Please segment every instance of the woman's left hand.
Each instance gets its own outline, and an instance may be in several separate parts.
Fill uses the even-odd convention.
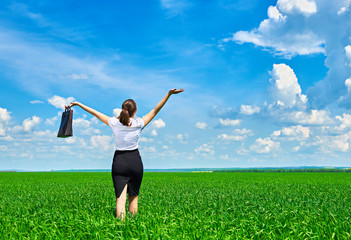
[[[169,94],[172,95],[172,94],[176,94],[180,93],[184,91],[184,89],[180,88],[179,90],[175,89],[173,89],[169,90]]]

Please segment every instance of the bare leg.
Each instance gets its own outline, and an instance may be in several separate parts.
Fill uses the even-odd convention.
[[[116,216],[121,219],[124,220],[125,214],[126,197],[127,189],[127,184],[126,184],[119,198],[117,198],[116,203]]]
[[[137,213],[138,209],[138,196],[132,196],[134,197],[129,197],[128,201],[129,199],[129,212],[131,212],[133,216]]]

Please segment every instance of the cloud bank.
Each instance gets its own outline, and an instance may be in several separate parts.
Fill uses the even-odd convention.
[[[278,0],[275,6],[270,6],[267,11],[268,18],[263,20],[258,27],[249,31],[237,31],[231,37],[223,39],[223,43],[233,41],[239,44],[250,43],[270,51],[274,54],[287,58],[291,58],[297,55],[305,55],[322,54],[326,56],[325,66],[329,69],[326,79],[322,79],[307,91],[310,106],[318,109],[323,108],[339,99],[341,96],[345,95],[340,101],[340,106],[347,108],[351,108],[351,103],[350,96],[345,94],[347,90],[345,87],[345,80],[351,77],[351,69],[350,64],[351,54],[350,39],[351,23],[350,1],[308,0]]]

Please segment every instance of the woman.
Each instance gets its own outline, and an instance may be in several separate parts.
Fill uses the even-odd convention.
[[[115,150],[112,167],[112,175],[116,198],[116,216],[119,218],[124,219],[125,214],[126,196],[128,192],[129,207],[128,209],[133,215],[137,213],[138,207],[138,199],[139,191],[143,175],[143,166],[138,149],[139,136],[144,127],[148,125],[161,109],[167,101],[171,95],[180,93],[184,91],[183,89],[171,89],[161,101],[157,104],[155,108],[142,118],[134,118],[137,110],[137,107],[135,101],[131,99],[126,100],[122,105],[122,110],[119,117],[109,117],[97,111],[78,102],[72,102],[69,107],[77,105],[103,122],[111,127],[113,133],[115,144]]]

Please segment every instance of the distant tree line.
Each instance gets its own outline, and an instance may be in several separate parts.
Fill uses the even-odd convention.
[[[250,168],[248,169],[231,169],[215,170],[212,172],[351,172],[351,168],[298,168],[294,169],[286,168]]]

